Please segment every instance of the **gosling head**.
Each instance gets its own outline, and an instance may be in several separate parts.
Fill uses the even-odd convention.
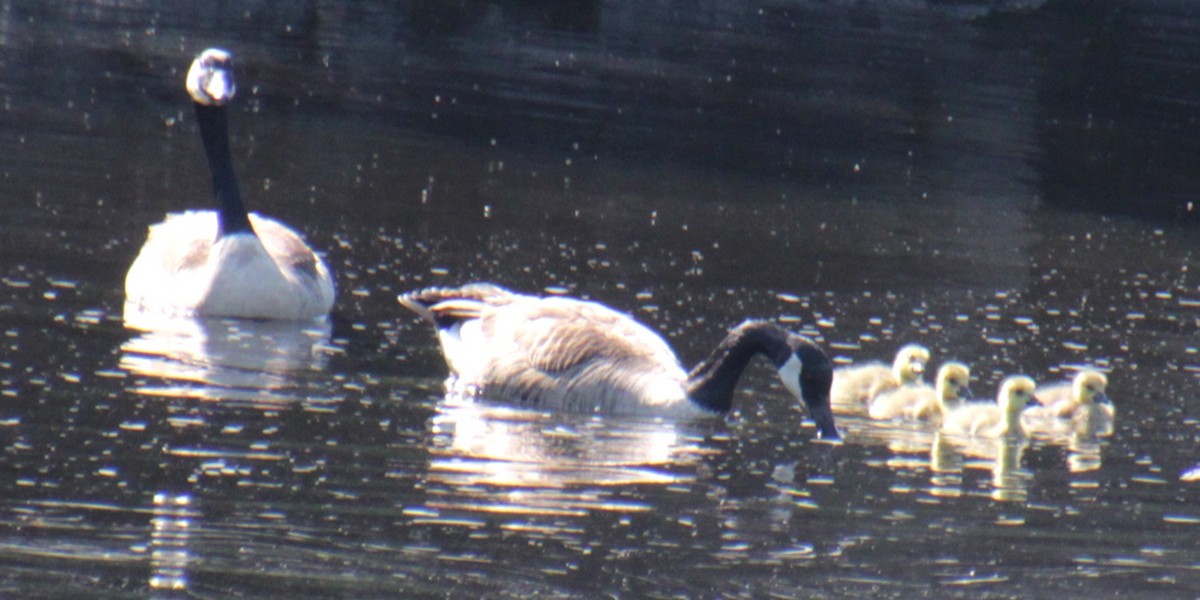
[[[233,74],[232,56],[228,51],[213,48],[205,50],[193,62],[186,77],[186,87],[194,102],[208,106],[222,106],[232,100],[237,90]]]
[[[968,399],[972,396],[969,387],[970,371],[968,366],[960,362],[947,362],[938,369],[937,380],[938,397],[943,401],[955,401]]]
[[[1107,378],[1103,373],[1096,371],[1082,371],[1073,378],[1073,397],[1080,404],[1091,404],[1097,402],[1107,402],[1106,390],[1107,386]]]
[[[930,352],[924,347],[917,344],[910,344],[903,347],[898,351],[893,364],[893,375],[898,383],[905,384],[920,382],[923,378],[926,364],[930,359]]]
[[[1011,416],[1015,415],[1018,419],[1025,407],[1037,402],[1033,395],[1037,384],[1032,378],[1022,375],[1014,375],[1006,378],[1003,382],[999,393],[998,402],[1006,413]]]

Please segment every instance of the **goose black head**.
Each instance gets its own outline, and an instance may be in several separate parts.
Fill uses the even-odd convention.
[[[790,351],[785,356],[773,357],[783,384],[791,393],[803,401],[817,426],[819,439],[835,441],[840,440],[840,435],[836,427],[830,403],[830,392],[833,375],[832,363],[824,351],[812,341],[802,336],[788,333],[787,344]]]

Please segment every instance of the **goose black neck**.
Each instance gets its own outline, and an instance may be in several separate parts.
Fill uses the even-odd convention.
[[[732,408],[732,397],[739,379],[751,359],[760,354],[766,355],[777,368],[783,365],[792,354],[786,331],[766,321],[749,321],[732,330],[710,355],[694,367],[689,375],[688,394],[692,401],[708,410],[724,413]]]
[[[229,145],[227,110],[222,106],[210,106],[194,102],[198,124],[213,180],[214,192],[217,198],[219,219],[218,237],[239,233],[253,233],[234,170]]]

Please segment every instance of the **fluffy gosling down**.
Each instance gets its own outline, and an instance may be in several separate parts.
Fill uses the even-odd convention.
[[[227,105],[233,98],[236,89],[230,52],[210,48],[196,58],[187,74],[186,87],[192,99],[212,178],[218,209],[169,214],[164,221],[150,227],[149,236],[129,270],[125,282],[126,310],[184,316],[303,320],[327,316],[334,301],[334,285],[328,267],[297,233],[278,221],[246,212],[229,152]]]
[[[1111,433],[1115,410],[1107,396],[1107,376],[1099,371],[1085,370],[1079,372],[1069,381],[1040,387],[1034,392],[1038,404],[1030,407],[1024,413],[1026,427],[1034,430],[1055,431],[1070,430],[1075,432],[1100,434]]]
[[[1021,421],[1022,411],[1033,399],[1036,384],[1032,378],[1021,375],[1014,375],[1006,378],[1002,383],[996,403],[969,403],[955,409],[946,415],[942,423],[942,431],[951,434],[995,438],[1010,435],[1024,435],[1025,431]]]
[[[765,355],[776,368],[786,390],[805,403],[822,439],[839,439],[828,400],[833,368],[827,356],[814,342],[764,321],[747,321],[732,329],[716,349],[689,372],[685,372],[664,338],[626,315],[595,302],[563,297],[539,297],[517,294],[491,284],[473,284],[458,288],[433,288],[400,295],[399,302],[435,325],[443,354],[452,375],[447,383],[450,393],[466,394],[493,401],[580,412],[688,417],[729,412],[738,379],[754,355]]]
[[[970,378],[969,366],[959,362],[947,362],[938,369],[934,387],[923,383],[918,383],[902,386],[879,395],[871,402],[868,413],[872,419],[904,419],[940,422],[948,412],[961,405],[964,400],[970,398],[969,382]]]
[[[1099,403],[1109,403],[1106,393],[1108,381],[1105,374],[1097,371],[1084,370],[1078,373],[1069,381],[1039,387],[1035,392],[1035,397],[1039,405],[1029,408],[1030,412],[1056,418],[1068,418],[1074,415],[1080,408]]]
[[[853,410],[865,410],[876,396],[904,385],[921,382],[930,356],[929,350],[917,344],[910,344],[899,349],[890,367],[880,362],[872,362],[835,369],[831,397],[833,405]]]

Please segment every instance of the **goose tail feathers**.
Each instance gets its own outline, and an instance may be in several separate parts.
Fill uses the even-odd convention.
[[[505,303],[515,296],[512,292],[498,286],[486,283],[471,283],[458,288],[438,287],[431,287],[399,295],[397,299],[399,303],[424,319],[440,327],[444,326],[448,323],[477,318],[485,306]]]

